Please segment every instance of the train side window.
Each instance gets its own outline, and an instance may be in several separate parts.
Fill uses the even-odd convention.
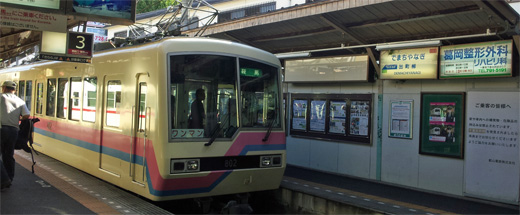
[[[21,80],[20,80],[18,84],[18,97],[23,99],[25,95],[25,81]]]
[[[97,77],[85,77],[83,80],[83,93],[84,91],[83,100],[83,107],[82,111],[83,121],[94,122],[95,122],[96,105],[97,97]]]
[[[68,92],[68,88],[69,82],[68,78],[59,78],[58,81],[58,86],[57,115],[58,118],[65,118],[65,114],[67,109],[68,109],[67,104],[68,103],[64,102],[68,100],[66,99]]]
[[[54,117],[55,116],[56,100],[56,79],[48,79],[47,82],[47,98],[46,115]]]
[[[82,90],[81,82],[81,78],[79,77],[72,77],[70,80],[70,86],[69,103],[68,107],[69,107],[68,111],[69,119],[74,120],[79,120],[81,117],[80,102],[81,88]]]
[[[29,111],[31,110],[31,106],[32,92],[32,81],[28,80],[27,82],[26,80],[25,91],[25,96],[24,100]]]
[[[43,114],[43,96],[44,88],[43,83],[37,83],[36,100],[36,113],[39,114]]]
[[[108,81],[106,100],[106,124],[107,126],[118,127],[120,126],[120,116],[121,94],[121,81],[117,80]]]

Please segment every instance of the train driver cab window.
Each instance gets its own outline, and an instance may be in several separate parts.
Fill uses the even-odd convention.
[[[47,98],[46,115],[49,116],[53,117],[55,116],[56,108],[56,87],[57,89],[56,83],[56,79],[48,79],[47,82]]]
[[[82,111],[83,121],[91,122],[95,122],[96,111],[97,91],[97,78],[95,77],[85,77],[83,80],[83,107]]]
[[[192,55],[174,55],[170,56],[170,93],[169,97],[170,111],[170,139],[217,138],[230,138],[234,134],[238,127],[237,104],[236,92],[237,88],[236,58],[232,57],[202,54],[194,54]]]
[[[121,88],[121,81],[117,80],[111,80],[113,81],[108,81],[107,93],[106,98],[106,125],[109,126],[114,127],[118,127],[120,126],[120,122]]]
[[[241,127],[272,127],[277,128],[281,127],[281,114],[277,111],[280,104],[278,91],[279,87],[278,72],[276,67],[271,66],[250,60],[240,59],[240,68],[239,73],[240,77],[241,113]]]

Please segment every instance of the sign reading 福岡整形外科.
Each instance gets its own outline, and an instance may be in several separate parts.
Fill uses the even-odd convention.
[[[381,51],[381,58],[380,60],[381,64],[380,79],[437,79],[437,73],[438,47],[429,47],[425,48],[419,48],[396,50],[387,50]]]
[[[498,41],[477,43],[447,46],[441,47],[440,56],[440,78],[464,78],[487,77],[497,77],[512,76],[512,40],[504,40]]]

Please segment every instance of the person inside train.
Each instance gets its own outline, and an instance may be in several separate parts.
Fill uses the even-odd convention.
[[[14,151],[19,129],[19,121],[29,119],[30,113],[24,101],[15,95],[16,87],[16,83],[12,81],[5,81],[2,85],[2,93],[0,97],[1,127],[1,148],[2,160],[10,180],[12,181],[14,177],[15,166]]]
[[[191,107],[191,114],[189,118],[188,128],[193,129],[202,129],[204,128],[204,124],[205,114],[204,107],[202,101],[205,100],[206,95],[204,89],[200,88],[196,90],[196,97],[195,101],[192,102]]]

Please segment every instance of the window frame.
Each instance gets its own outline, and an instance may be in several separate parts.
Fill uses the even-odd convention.
[[[363,144],[371,144],[372,128],[373,102],[373,94],[314,94],[292,93],[290,96],[290,104],[288,104],[290,110],[289,123],[289,135],[296,137],[315,139],[321,139],[345,142]],[[367,135],[360,135],[350,134],[351,120],[351,105],[353,101],[365,101],[369,103],[367,133]],[[346,101],[345,120],[345,131],[343,134],[334,132],[330,132],[330,103],[336,101]],[[325,101],[325,115],[324,119],[325,127],[324,131],[319,131],[311,130],[311,105],[312,101]],[[294,117],[293,107],[295,100],[302,101],[306,101],[306,108],[305,129],[293,129]]]

